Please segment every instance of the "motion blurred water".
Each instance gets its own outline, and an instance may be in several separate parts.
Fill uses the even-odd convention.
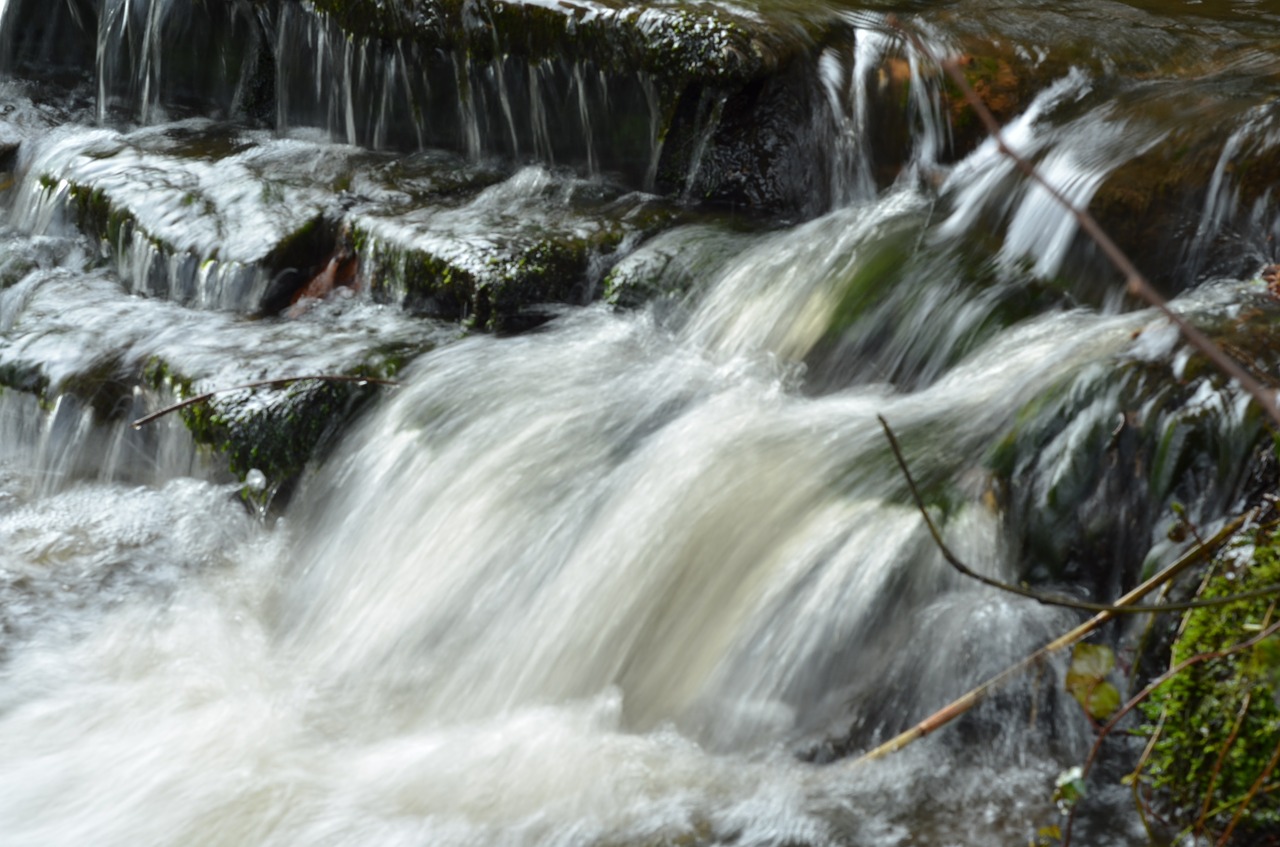
[[[957,576],[940,557],[909,500],[876,416],[893,424],[956,552],[981,571],[1011,582],[1030,578],[1100,599],[1178,552],[1164,536],[1177,498],[1208,531],[1239,501],[1260,427],[1234,388],[1196,367],[1160,316],[1127,308],[1064,212],[980,138],[964,150],[938,76],[900,38],[877,5],[734,9],[743,15],[837,16],[853,37],[817,51],[810,87],[824,180],[816,207],[743,215],[692,202],[715,155],[702,149],[660,196],[662,92],[643,72],[622,87],[584,59],[461,61],[446,92],[409,42],[349,37],[309,6],[286,2],[261,30],[249,4],[232,4],[214,28],[241,59],[164,85],[188,3],[73,3],[48,18],[47,42],[11,29],[32,4],[10,0],[0,10],[13,78],[1,84],[12,156],[0,248],[0,845],[216,845],[1023,845],[1061,818],[1051,798],[1056,774],[1085,755],[1094,730],[1061,686],[1061,661],[1014,683],[954,726],[878,763],[854,766],[840,757],[871,747],[1077,623],[1078,614],[1000,595]],[[1181,5],[959,4],[911,19],[939,53],[972,48],[977,30],[1042,68],[1008,126],[1008,140],[1082,205],[1184,130],[1165,112],[1192,95],[1224,122],[1207,192],[1189,194],[1196,230],[1157,273],[1190,320],[1215,328],[1272,314],[1255,275],[1277,226],[1273,198],[1232,164],[1280,145],[1273,104],[1232,94],[1278,74],[1280,23],[1250,3],[1183,11]],[[624,236],[586,261],[585,300],[637,273],[659,293],[630,311],[601,303],[548,305],[549,322],[507,338],[416,315],[363,267],[362,285],[284,317],[262,306],[279,277],[276,246],[316,220],[378,221],[361,253],[446,245],[481,271],[535,228],[590,240],[609,230],[599,209],[623,209]],[[339,371],[410,349],[398,378],[270,510],[244,507],[241,482],[172,415],[139,430],[128,422],[175,398],[140,375],[157,360],[206,389],[283,375]],[[22,77],[93,9],[94,81],[59,93]],[[1148,843],[1137,817],[1102,787],[1080,835],[1095,845]],[[1119,416],[1166,437],[1162,463],[1127,490],[1088,487],[1138,452]],[[259,51],[274,43],[278,93],[267,129],[243,105]],[[903,111],[905,145],[885,174],[885,97]],[[631,150],[607,149],[604,127],[621,116],[642,116]],[[189,116],[188,90],[211,85],[220,120]],[[659,238],[634,221],[661,201],[678,207]],[[709,94],[700,113],[709,147],[727,105]],[[406,118],[426,103],[448,102],[453,124]],[[1087,532],[1118,543],[1101,563],[1075,541]],[[109,203],[108,236],[93,231],[86,198]],[[1237,33],[1236,60],[1222,60],[1221,33]]]

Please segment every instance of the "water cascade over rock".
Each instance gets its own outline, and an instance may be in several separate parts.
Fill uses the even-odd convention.
[[[1065,657],[1015,680],[955,724],[880,763],[849,761],[1078,623],[1080,613],[994,592],[949,569],[924,527],[877,420],[888,420],[951,547],[976,569],[1006,581],[1107,602],[1186,550],[1184,520],[1206,535],[1276,480],[1262,414],[1154,311],[1137,307],[1073,219],[986,138],[971,107],[903,30],[958,66],[1006,128],[1006,141],[1109,229],[1183,314],[1265,381],[1280,368],[1273,332],[1280,304],[1259,277],[1278,260],[1280,17],[1255,5],[1141,2],[888,4],[873,0],[644,4],[526,0],[0,0],[0,635],[0,843],[16,845],[977,845],[1034,843],[1059,822],[1054,779],[1086,754],[1095,729],[1063,684]],[[1076,834],[1093,846],[1149,843],[1120,788],[1094,796]],[[1096,637],[1132,661],[1141,625],[1117,623]],[[204,392],[217,392],[138,428],[130,422]]]

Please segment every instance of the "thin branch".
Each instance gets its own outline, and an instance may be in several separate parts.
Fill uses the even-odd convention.
[[[938,548],[947,562],[960,574],[988,586],[1047,605],[1069,608],[1085,611],[1118,614],[1160,613],[1223,606],[1242,601],[1280,594],[1280,585],[1273,585],[1224,597],[1205,600],[1194,600],[1183,603],[1131,604],[1118,605],[1085,601],[1058,595],[1045,594],[1026,587],[1001,581],[976,572],[962,561],[946,544],[939,530],[929,514],[903,455],[895,434],[883,416],[877,416],[884,430],[890,446],[909,488],[913,500]]]
[[[1098,614],[961,696],[919,723],[852,761],[850,765],[855,766],[884,757],[933,732],[981,702],[1005,682],[1060,650],[1073,645],[1116,616],[1116,610],[1107,610]],[[1163,571],[1151,577],[1116,601],[1115,608],[1132,606],[1137,600],[1199,563],[1223,544],[1249,520],[1254,518],[1259,510],[1255,508],[1233,519],[1203,545],[1195,547]]]
[[[1149,738],[1137,763],[1129,778],[1135,802],[1135,807],[1149,840],[1154,844],[1157,840],[1150,824],[1149,817],[1155,814],[1149,803],[1145,802],[1141,792],[1142,784],[1139,777],[1154,750],[1163,729],[1167,714],[1167,707],[1161,711],[1156,727]]]
[[[1245,695],[1238,710],[1229,735],[1219,751],[1213,768],[1211,772],[1200,812],[1192,831],[1197,838],[1202,834],[1211,809],[1215,789],[1228,754],[1234,745],[1242,728],[1252,702],[1253,691],[1251,688]]]
[[[1231,836],[1247,808],[1265,784],[1280,762],[1280,742],[1278,742],[1268,762],[1237,807],[1226,829],[1222,834],[1217,843],[1217,847],[1225,847],[1229,842]]]
[[[341,375],[305,375],[265,380],[211,390],[188,398],[133,421],[132,428],[139,429],[149,423],[176,411],[207,401],[218,395],[235,391],[272,387],[284,387],[296,382],[309,380],[345,383],[373,384],[389,386],[401,386],[401,382],[373,377]]]
[[[1169,307],[1167,302],[1087,210],[1077,206],[1056,187],[1044,178],[1034,165],[1011,148],[1005,142],[999,122],[965,78],[955,59],[938,59],[918,35],[891,17],[889,23],[898,29],[916,50],[945,71],[960,90],[981,121],[1000,152],[1014,163],[1018,170],[1048,193],[1060,206],[1074,217],[1080,227],[1097,245],[1113,266],[1124,276],[1129,293],[1145,301],[1159,311],[1176,326],[1186,340],[1209,359],[1221,372],[1233,379],[1252,397],[1275,424],[1280,425],[1280,410],[1277,406],[1276,392],[1264,386],[1206,335]]]
[[[1210,817],[1215,817],[1233,808],[1237,808],[1244,798],[1233,798],[1219,804],[1215,809],[1210,812]],[[1280,789],[1280,784],[1263,785],[1255,794],[1268,795]],[[1191,827],[1185,827],[1171,843],[1180,843],[1193,834]]]

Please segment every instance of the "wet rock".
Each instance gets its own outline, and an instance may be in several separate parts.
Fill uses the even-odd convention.
[[[254,494],[263,493],[266,500],[280,493],[286,494],[310,460],[321,458],[360,411],[381,389],[373,383],[315,380],[302,380],[288,384],[228,391],[182,409],[179,414],[197,443],[210,447],[223,456],[232,475],[250,482]],[[150,388],[181,397],[197,395],[191,380],[173,372],[162,360],[152,359],[143,375],[143,382]],[[360,369],[360,373],[342,373],[337,376],[366,376],[384,380],[393,369],[386,366]]]
[[[1102,226],[1146,273],[1167,292],[1179,291],[1206,275],[1243,276],[1274,257],[1273,243],[1280,234],[1280,218],[1273,203],[1274,187],[1280,184],[1280,143],[1276,142],[1280,111],[1273,107],[1259,108],[1242,95],[1239,99],[1208,98],[1196,91],[1146,99],[1134,109],[1138,118],[1169,125],[1169,113],[1178,115],[1160,143],[1113,172],[1098,190],[1089,208]]]
[[[830,106],[812,84],[819,56],[826,47],[849,51],[854,30],[842,16],[830,9],[739,11],[711,4],[659,6],[548,4],[516,2],[371,3],[334,1],[317,3],[315,16],[288,5],[281,10],[282,116],[291,123],[321,125],[350,143],[407,148],[436,144],[476,155],[483,153],[572,165],[620,176],[629,187],[683,194],[688,199],[809,216],[831,201],[823,148],[831,139],[813,130]],[[310,62],[298,54],[320,42],[320,61]],[[392,69],[375,79],[362,69],[373,65]],[[314,84],[317,69],[327,82]]]
[[[505,54],[531,61],[570,55],[586,59],[598,67],[618,72],[646,71],[669,81],[742,82],[773,71],[841,25],[836,13],[818,8],[799,10],[780,8],[748,11],[707,3],[644,6],[615,2],[567,3],[548,4],[502,0],[313,0],[314,8],[332,17],[348,33],[385,39],[411,39],[440,50],[464,49],[481,59]]]
[[[391,377],[416,356],[457,335],[457,330],[420,320],[355,299],[322,304],[293,321],[268,318],[248,322],[237,315],[186,308],[169,301],[130,295],[101,270],[85,273],[54,270],[31,273],[18,284],[0,292],[0,311],[6,323],[0,342],[0,386],[35,395],[48,406],[73,398],[98,420],[125,424],[132,418],[195,395],[268,379],[311,375]],[[296,479],[306,463],[344,430],[368,399],[382,389],[369,384],[299,381],[281,387],[221,393],[180,413],[197,443],[210,447],[240,479],[254,469],[262,471],[272,492]]]
[[[749,243],[749,237],[721,225],[707,223],[682,226],[657,235],[617,262],[603,282],[603,300],[621,308],[636,308],[651,302],[679,300],[709,282],[715,272]]]
[[[337,195],[364,154],[359,151],[298,141],[268,139],[205,122],[193,122],[122,135],[105,131],[45,150],[33,168],[31,192],[40,194],[26,213],[29,225],[38,228],[42,220],[63,207],[114,258],[121,276],[134,291],[201,306],[252,312],[270,308],[281,299],[281,280],[295,274],[307,279],[332,248]]]
[[[372,206],[354,209],[349,219],[362,270],[377,297],[401,304],[414,313],[467,322],[469,326],[506,332],[528,328],[547,319],[543,304],[584,304],[599,296],[602,278],[621,253],[645,237],[676,222],[681,212],[649,195],[625,193],[601,183],[584,181],[538,168],[527,168],[459,205],[421,207],[404,212]]]
[[[96,4],[89,0],[72,0],[66,3],[51,4],[37,0],[11,0],[0,12],[0,27],[11,37],[6,39],[0,58],[0,67],[7,71],[33,72],[42,76],[73,80],[85,69],[92,67],[95,53],[94,32],[97,20]]]
[[[679,99],[669,128],[658,172],[658,188],[700,202],[740,209],[789,213],[808,218],[829,207],[832,200],[830,175],[824,166],[828,152],[814,122],[822,107],[810,82],[813,68],[805,62],[789,73],[772,75],[731,90],[690,86]]]
[[[1222,515],[1256,482],[1254,472],[1272,451],[1260,413],[1202,357],[1184,346],[1175,330],[1160,318],[1133,331],[1130,347],[1113,363],[1089,368],[1062,384],[1049,387],[1020,413],[1017,423],[993,451],[989,462],[1000,478],[1018,481],[1019,499],[1006,504],[1019,542],[1026,545],[1032,580],[1063,580],[1095,589],[1097,596],[1110,597],[1137,582],[1143,557],[1171,523],[1172,505],[1176,503],[1196,526]],[[1188,313],[1193,322],[1264,381],[1280,363],[1280,349],[1273,336],[1280,309],[1257,285],[1221,282],[1198,291]]]
[[[33,0],[15,0],[1,9],[0,26],[7,35],[0,67],[40,78],[56,78],[71,84],[90,69],[96,74],[100,114],[118,112],[147,121],[177,114],[267,119],[273,99],[273,65],[270,40],[254,0],[232,0],[216,3],[151,1],[124,3],[78,0],[50,4]]]

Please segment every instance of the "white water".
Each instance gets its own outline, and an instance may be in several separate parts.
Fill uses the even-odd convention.
[[[807,705],[864,688],[913,708],[1018,655],[1033,632],[1044,638],[1070,620],[953,585],[930,551],[910,510],[871,499],[886,480],[858,472],[878,438],[869,415],[882,410],[906,431],[928,421],[944,396],[961,401],[973,372],[927,396],[896,399],[881,392],[798,402],[764,375],[715,366],[638,319],[587,313],[553,333],[506,343],[483,339],[452,346],[416,368],[411,386],[368,422],[273,531],[227,512],[228,494],[215,488],[135,490],[80,486],[4,513],[8,537],[74,533],[57,504],[74,497],[108,501],[90,521],[84,550],[63,541],[47,553],[70,581],[102,582],[101,548],[116,549],[160,589],[143,593],[127,581],[73,638],[52,624],[37,627],[7,665],[0,721],[0,827],[8,844],[585,843],[741,832],[745,843],[841,841],[859,832],[858,843],[904,844],[903,809],[887,815],[873,799],[920,759],[873,771],[815,770],[793,763],[786,745],[805,723]],[[966,823],[991,837],[1019,825],[1020,780],[1005,779],[990,802],[1001,819]],[[955,521],[969,556],[1000,549],[993,517],[975,508]],[[953,799],[977,790],[971,768],[949,778],[952,754],[945,742],[924,755]],[[160,537],[133,510],[159,510],[180,522]],[[929,647],[904,667],[890,657],[922,636]],[[1008,369],[999,360],[976,365],[985,383]],[[1024,739],[1001,748],[1016,774]],[[1084,337],[1095,343],[1125,331],[1102,325]],[[35,540],[10,552],[32,568]],[[68,621],[87,615],[72,602]]]
[[[795,395],[788,352],[825,301],[825,278],[844,269],[813,249],[810,226],[764,240],[759,251],[815,280],[789,325],[742,287],[758,283],[730,265],[683,329],[597,308],[572,313],[542,333],[511,339],[480,337],[447,344],[409,370],[407,387],[389,397],[320,469],[273,527],[249,519],[226,486],[180,478],[193,471],[170,465],[143,488],[74,474],[39,489],[21,483],[57,461],[17,448],[5,454],[4,585],[13,616],[0,707],[0,841],[7,844],[575,844],[626,843],[1011,844],[1056,815],[1047,802],[1059,755],[1079,756],[1088,733],[1055,685],[1025,681],[969,730],[990,737],[976,747],[942,735],[886,764],[861,768],[801,765],[793,753],[847,724],[851,702],[864,740],[899,728],[1071,624],[1074,617],[960,583],[942,564],[909,506],[884,499],[899,486],[874,417],[883,413],[902,434],[918,472],[952,477],[964,504],[947,524],[960,553],[989,572],[1013,577],[997,514],[984,505],[980,455],[988,435],[1053,378],[1127,349],[1144,318],[1062,312],[1012,328],[926,389],[910,394],[875,385],[814,399]],[[150,327],[129,344],[176,355],[186,310],[157,301],[136,324],[117,310],[114,331]],[[39,296],[57,297],[57,274],[9,289],[15,327],[39,314]],[[111,313],[109,288],[63,318],[70,327]],[[207,331],[237,347],[234,325],[202,314]],[[187,351],[195,362],[227,355],[212,346]],[[43,436],[12,426],[5,431],[28,446]],[[896,215],[900,201],[889,200],[864,215]],[[286,362],[305,350],[272,342]],[[26,342],[52,344],[56,329]]]
[[[1013,580],[1042,563],[1021,560],[986,461],[994,443],[1049,386],[1133,359],[1160,363],[1174,351],[1159,319],[1064,308],[977,334],[992,300],[942,273],[860,320],[887,326],[883,352],[850,362],[858,372],[820,397],[806,395],[805,369],[837,315],[843,288],[883,237],[912,232],[916,246],[942,249],[982,226],[990,206],[1010,222],[999,265],[1008,273],[1026,256],[1042,275],[1059,270],[1075,230],[1039,191],[1009,188],[1011,168],[986,147],[955,167],[935,194],[915,182],[937,169],[943,131],[927,85],[911,91],[923,134],[900,183],[876,196],[863,144],[867,88],[887,41],[865,36],[857,54],[824,56],[821,93],[835,117],[839,208],[808,223],[750,236],[669,313],[571,309],[547,327],[519,338],[465,337],[358,298],[322,305],[293,322],[237,316],[255,305],[235,275],[183,289],[172,249],[158,271],[151,243],[110,244],[111,268],[59,219],[67,185],[41,186],[37,169],[102,181],[124,202],[178,208],[187,190],[237,223],[226,232],[182,224],[161,233],[192,257],[253,265],[272,240],[319,208],[311,183],[282,185],[291,202],[281,222],[243,184],[298,168],[320,181],[358,150],[250,133],[246,155],[155,167],[111,130],[74,128],[36,143],[6,234],[0,367],[33,368],[49,381],[45,399],[6,389],[0,405],[0,845],[931,845],[1023,844],[1060,818],[1049,797],[1059,768],[1079,762],[1092,736],[1052,663],[950,728],[877,765],[806,764],[798,754],[855,752],[906,726],[1075,623],[1079,618],[961,582],[942,562],[909,503],[875,417],[884,414],[902,437],[913,467],[949,504],[944,527],[957,552],[983,571]],[[138,434],[126,422],[170,399],[135,389],[105,419],[63,391],[97,365],[130,377],[156,354],[208,385],[347,366],[373,338],[438,348],[418,358],[333,455],[313,467],[278,521],[261,521],[173,417]],[[404,57],[320,29],[294,9],[281,18],[279,44],[309,45],[317,74],[281,67],[278,78],[314,99],[278,103],[281,132],[293,118],[378,147],[391,135],[389,115],[429,96]],[[1012,133],[1084,202],[1108,173],[1155,139],[1090,113],[1066,129],[1038,118],[1085,95],[1088,79],[1074,71],[1032,105]],[[438,96],[458,114],[459,149],[476,156],[488,145],[555,158],[544,112],[514,113],[516,78],[494,80],[495,104]],[[491,226],[481,208],[534,218],[518,201],[563,184],[563,176],[529,167],[466,204],[423,215],[427,222]],[[524,77],[533,106],[568,72],[588,172],[598,165],[593,129],[607,112],[587,66],[538,64]],[[1081,415],[1046,447],[1046,486],[1068,472],[1109,404]],[[1135,844],[1144,838],[1129,816],[1104,817],[1090,844]],[[652,89],[639,79],[650,120],[640,144],[650,186],[661,149]],[[134,78],[143,116],[159,117],[146,61]],[[491,79],[509,66],[458,61],[456,80]],[[1206,404],[1237,425],[1245,412],[1213,395]],[[352,185],[376,193],[376,177],[360,171]],[[356,96],[375,78],[382,98]],[[1109,144],[1084,154],[1101,129]]]

